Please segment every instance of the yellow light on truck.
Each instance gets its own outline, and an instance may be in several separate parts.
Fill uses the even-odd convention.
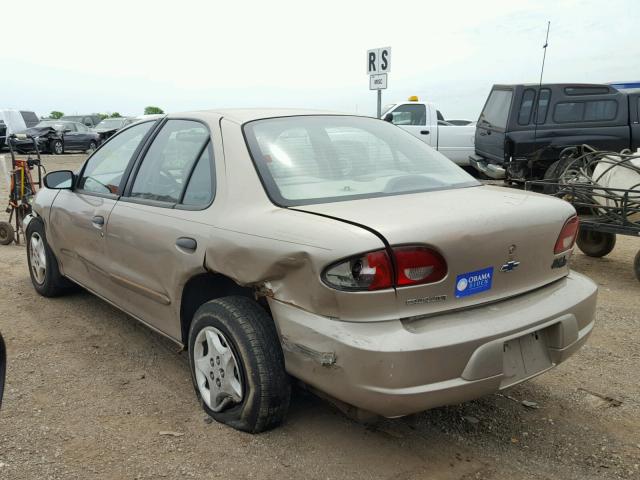
[[[419,101],[419,100],[418,96],[414,95],[413,95],[409,97],[408,100],[409,101],[415,102]]]

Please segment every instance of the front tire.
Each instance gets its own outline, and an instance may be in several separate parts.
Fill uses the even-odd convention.
[[[599,258],[605,256],[611,252],[615,246],[616,242],[616,235],[612,233],[592,231],[593,230],[584,230],[580,229],[576,242],[580,250],[587,256]]]
[[[68,292],[74,285],[62,275],[59,270],[57,260],[47,242],[44,225],[40,219],[34,218],[29,224],[26,232],[27,240],[27,256],[29,271],[32,283],[36,291],[41,295],[45,297],[54,297],[62,295]]]
[[[91,141],[89,144],[88,149],[84,152],[86,153],[90,153],[97,149],[97,144],[95,141]]]
[[[8,245],[13,242],[15,238],[15,234],[13,226],[8,222],[1,221],[0,224],[0,245]]]
[[[203,304],[194,315],[189,334],[189,360],[192,379],[197,396],[204,410],[217,421],[242,431],[257,433],[276,427],[284,420],[289,404],[291,388],[289,379],[284,366],[284,358],[274,323],[265,310],[253,300],[245,297],[232,296],[218,299]]]
[[[51,154],[58,155],[62,155],[64,152],[64,145],[62,141],[62,140],[57,139],[59,140],[53,140],[51,141],[49,150]]]

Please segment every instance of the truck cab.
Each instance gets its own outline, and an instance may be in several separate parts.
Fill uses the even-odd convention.
[[[469,156],[474,153],[475,124],[461,125],[455,125],[446,121],[440,111],[431,103],[419,101],[418,97],[412,96],[405,102],[388,105],[381,118],[400,127],[435,149],[457,164],[463,166],[469,166]]]
[[[599,84],[527,84],[521,85],[494,85],[477,122],[475,137],[475,154],[470,157],[470,163],[475,169],[491,178],[520,182],[544,178],[547,171],[559,158],[560,152],[566,147],[586,144],[601,150],[619,151],[630,148],[635,151],[640,145],[640,135],[638,114],[640,91],[632,90],[623,92],[609,85]]]

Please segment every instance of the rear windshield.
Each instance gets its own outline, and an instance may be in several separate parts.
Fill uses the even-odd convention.
[[[448,159],[407,132],[387,122],[371,118],[344,116],[300,116],[260,120],[245,124],[244,130],[250,152],[270,198],[279,205],[288,206],[348,200],[474,186],[480,183]]]
[[[511,90],[493,90],[490,95],[480,116],[479,123],[499,128],[506,128],[512,96],[513,95]]]

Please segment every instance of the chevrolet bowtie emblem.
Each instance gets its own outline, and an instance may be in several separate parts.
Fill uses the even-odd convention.
[[[503,272],[510,272],[514,270],[520,265],[520,261],[511,260],[501,266],[500,271]]]

